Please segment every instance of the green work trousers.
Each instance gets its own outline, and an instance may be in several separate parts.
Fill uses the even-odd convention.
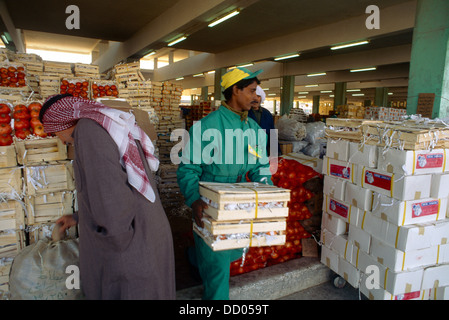
[[[237,249],[221,251],[213,251],[194,231],[195,249],[193,253],[197,256],[195,257],[189,256],[192,263],[197,266],[203,282],[203,300],[229,300],[229,289],[230,267],[231,262],[235,261],[242,257],[243,253],[243,249]]]

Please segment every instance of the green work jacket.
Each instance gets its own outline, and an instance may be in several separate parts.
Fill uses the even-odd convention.
[[[186,145],[181,152],[181,161],[177,170],[177,180],[181,191],[185,198],[187,206],[191,206],[194,201],[200,199],[199,186],[199,181],[229,183],[246,182],[246,174],[251,181],[272,185],[269,163],[266,153],[267,134],[251,117],[241,121],[241,116],[222,105],[219,109],[211,113],[193,125],[190,130]]]

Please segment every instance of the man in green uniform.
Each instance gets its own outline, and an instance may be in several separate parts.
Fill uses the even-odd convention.
[[[245,182],[245,175],[253,182],[272,184],[266,149],[267,138],[266,134],[255,121],[247,116],[253,102],[257,99],[256,90],[257,86],[260,82],[257,77],[261,70],[253,73],[244,68],[236,68],[223,75],[221,83],[225,100],[218,109],[194,124],[190,130],[189,141],[183,151],[177,173],[178,184],[186,200],[186,204],[192,208],[194,221],[200,228],[204,226],[202,221],[203,209],[207,208],[207,204],[200,198],[199,189],[199,181],[227,183]],[[219,251],[214,251],[194,232],[196,261],[204,286],[203,300],[229,300],[229,287],[230,263],[242,257],[243,253],[242,249]]]

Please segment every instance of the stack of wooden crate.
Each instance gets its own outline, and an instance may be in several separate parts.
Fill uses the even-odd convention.
[[[200,182],[200,194],[202,198],[208,205],[208,209],[203,210],[205,214],[203,218],[204,229],[194,223],[194,231],[215,251],[242,248],[282,245],[286,242],[286,219],[289,210],[287,205],[290,199],[290,190],[280,188],[275,186],[253,183],[237,183],[233,184]]]
[[[74,69],[73,71],[75,76],[78,77],[85,78],[93,80],[99,80],[100,78],[99,66],[90,64],[75,63],[74,65]]]

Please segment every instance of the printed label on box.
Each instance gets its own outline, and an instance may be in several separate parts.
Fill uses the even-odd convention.
[[[333,164],[331,164],[330,167],[330,175],[333,176],[339,177],[345,179],[350,179],[351,173],[351,168],[339,165]]]
[[[417,156],[417,160],[415,165],[416,169],[437,168],[442,168],[443,166],[444,158],[444,154],[442,153],[437,153],[433,154],[418,154]]]
[[[432,200],[434,201],[429,201],[418,203],[413,204],[412,209],[412,218],[415,218],[423,216],[438,214],[439,210],[439,201],[437,200]]]
[[[416,299],[420,297],[421,293],[420,291],[414,291],[416,292],[411,292],[397,295],[393,298],[396,300],[407,300]]]
[[[384,189],[385,190],[391,191],[391,184],[392,178],[391,176],[378,173],[371,171],[367,170],[366,169],[365,174],[364,182],[367,184]]]
[[[329,208],[331,211],[347,219],[349,211],[349,207],[332,199],[330,199]]]

